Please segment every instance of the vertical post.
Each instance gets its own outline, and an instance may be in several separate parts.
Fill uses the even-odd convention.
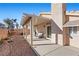
[[[32,32],[32,28],[33,24],[32,23],[32,18],[31,21],[31,46],[33,46],[33,39]]]
[[[23,31],[22,29],[23,33],[23,37],[25,38],[25,32],[26,34],[25,29],[25,27],[23,25]]]

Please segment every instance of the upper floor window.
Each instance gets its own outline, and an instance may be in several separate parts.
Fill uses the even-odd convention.
[[[77,27],[70,27],[69,30],[69,34],[77,34]]]

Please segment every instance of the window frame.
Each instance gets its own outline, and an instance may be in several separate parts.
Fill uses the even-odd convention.
[[[75,27],[69,27],[69,32],[70,36],[72,34],[77,34],[77,26],[73,26]]]

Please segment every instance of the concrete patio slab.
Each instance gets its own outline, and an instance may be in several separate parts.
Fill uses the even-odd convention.
[[[78,48],[71,46],[62,46],[54,44],[52,45],[43,45],[33,46],[33,50],[37,52],[36,53],[40,55],[41,56],[79,56],[79,48]]]
[[[52,51],[48,54],[45,56],[78,56],[79,54],[79,49],[74,47],[69,46],[65,46],[63,47],[62,47],[54,51]]]
[[[61,47],[60,45],[52,44],[54,45],[50,44],[52,45],[40,45],[34,46],[32,47],[35,52],[36,50],[37,54],[39,54],[41,56],[47,55],[48,54],[52,51]]]
[[[33,45],[39,45],[42,44],[40,45],[45,44],[52,44],[51,40],[50,40],[43,38],[33,38],[33,43],[32,41]],[[25,38],[30,45],[31,43],[31,38],[29,37],[27,38]]]

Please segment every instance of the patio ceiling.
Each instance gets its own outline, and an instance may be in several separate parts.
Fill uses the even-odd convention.
[[[40,16],[37,16],[35,20],[33,21],[34,25],[39,25],[45,23],[49,23],[50,21],[50,19]]]
[[[40,16],[38,16],[30,14],[27,14],[23,16],[21,23],[21,25],[25,25],[27,22],[28,21],[32,20],[33,24],[34,25],[38,25],[44,23],[49,23],[50,21],[50,19]]]
[[[79,20],[74,20],[76,21],[68,21],[66,24],[65,23],[63,27],[70,27],[79,26]]]

